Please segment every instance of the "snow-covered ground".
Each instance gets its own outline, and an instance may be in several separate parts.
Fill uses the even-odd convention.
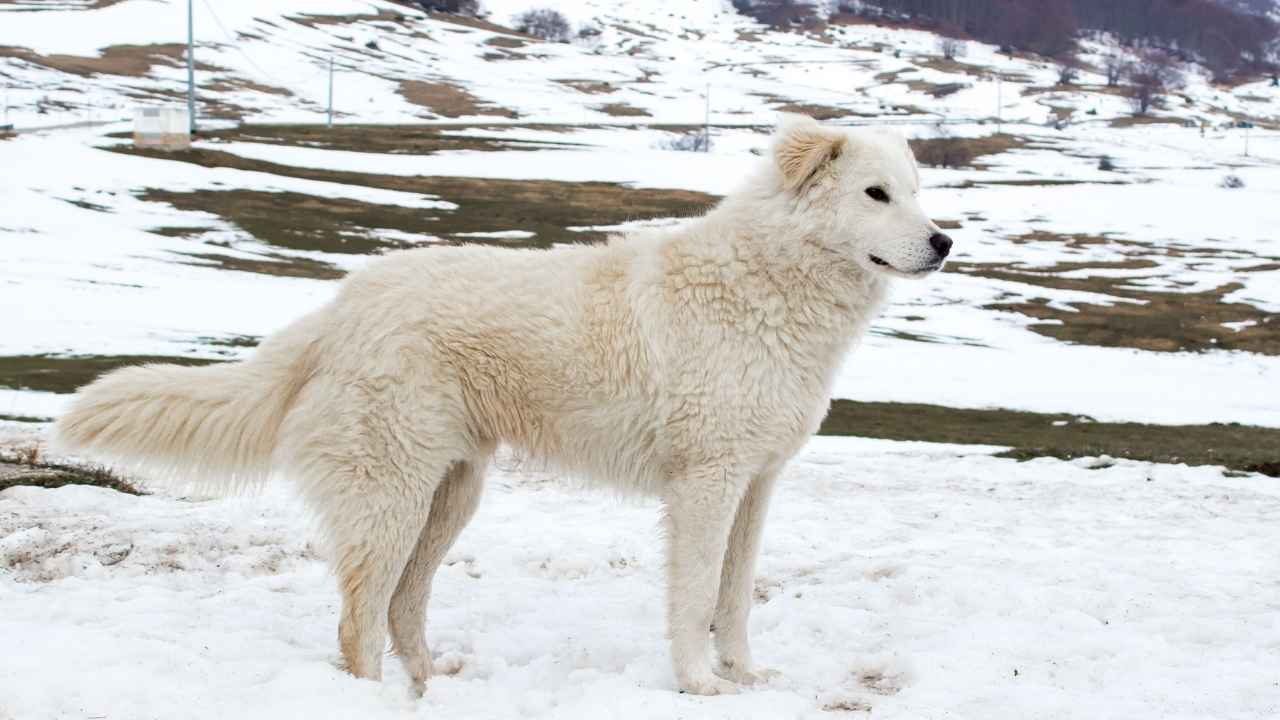
[[[10,489],[0,495],[0,638],[0,717],[25,720],[49,718],[524,718],[805,718],[868,710],[874,718],[1041,718],[1264,719],[1280,713],[1275,661],[1280,643],[1280,486],[1253,478],[1228,479],[1215,469],[1122,462],[1103,469],[1049,459],[1020,463],[985,456],[988,448],[818,438],[786,473],[774,503],[757,580],[752,635],[758,660],[783,672],[782,678],[737,696],[706,698],[677,695],[663,637],[663,571],[656,508],[562,488],[545,474],[509,465],[492,473],[480,513],[448,557],[435,583],[427,634],[440,671],[421,701],[410,700],[407,677],[391,660],[383,684],[353,679],[335,668],[338,595],[300,509],[282,487],[252,498],[200,501],[160,494],[138,499],[95,488]]]

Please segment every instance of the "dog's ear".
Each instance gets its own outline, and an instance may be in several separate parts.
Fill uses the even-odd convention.
[[[845,133],[823,126],[808,116],[785,113],[781,117],[774,137],[773,152],[786,190],[797,191],[805,185],[826,165],[840,156],[846,150],[847,138]]]

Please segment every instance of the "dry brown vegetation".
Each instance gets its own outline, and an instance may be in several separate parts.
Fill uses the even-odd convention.
[[[8,5],[22,11],[62,10],[56,5],[50,5],[44,0],[0,0],[0,5]],[[105,8],[122,2],[125,0],[95,0],[77,8],[79,10],[93,10]]]
[[[469,116],[497,116],[511,118],[519,117],[515,111],[482,101],[460,86],[443,82],[429,82],[414,80],[399,80],[398,93],[410,103],[426,108],[434,115],[450,118]]]
[[[578,79],[558,79],[553,81],[567,86],[586,94],[606,94],[614,92],[617,88],[610,83],[601,81]]]
[[[305,13],[294,16],[286,16],[287,20],[312,28],[330,25],[344,25],[361,22],[370,21],[393,22],[402,23],[406,21],[406,17],[401,13],[380,8],[376,13],[336,15],[309,14]]]
[[[837,119],[854,116],[863,116],[863,114],[845,108],[811,103],[788,102],[774,108],[780,112],[786,112],[806,115],[820,121]]]
[[[490,137],[454,133],[449,125],[383,126],[345,124],[332,127],[287,125],[243,125],[232,128],[203,131],[202,136],[208,139],[227,140],[364,152],[426,155],[446,150],[500,151],[512,149],[557,148],[573,147],[573,143]],[[520,127],[553,131],[567,130],[565,126],[531,124]],[[466,125],[469,130],[503,129],[509,126]]]
[[[0,356],[0,387],[58,393],[70,393],[104,373],[124,366],[158,362],[167,362],[191,365],[203,365],[216,361],[203,358],[157,356],[67,356],[44,354],[14,356]]]
[[[488,39],[483,43],[486,45],[506,49],[511,49],[522,48],[529,44],[530,40],[525,38],[506,35],[499,35]]]
[[[1071,458],[1103,455],[1156,462],[1224,466],[1233,470],[1280,476],[1280,430],[1235,424],[1184,425],[1180,426],[1095,422],[1072,415],[1025,412],[1001,409],[963,409],[908,403],[876,403],[835,400],[818,433],[828,435],[849,435],[884,439],[1012,446],[1003,456],[1024,460],[1039,457]]]
[[[1151,257],[1211,257],[1221,252],[1214,249],[1164,247],[1151,243],[1087,235],[1062,235],[1040,232],[1010,238],[1012,242],[1059,242],[1071,248],[1105,245],[1131,249],[1128,260],[1105,262],[1066,262],[1044,267],[955,262],[948,264],[948,271],[1054,289],[1090,292],[1114,299],[1110,302],[1074,302],[1049,304],[1045,299],[992,304],[988,308],[1023,314],[1046,322],[1031,324],[1032,331],[1061,340],[1083,344],[1170,352],[1218,349],[1247,351],[1280,356],[1280,319],[1250,304],[1226,301],[1225,296],[1243,286],[1232,282],[1204,292],[1161,291],[1131,284],[1135,278],[1147,276],[1136,272],[1133,277],[1060,277],[1064,273],[1081,271],[1148,270],[1159,265]],[[1236,330],[1222,324],[1251,321],[1256,324]],[[1279,267],[1268,261],[1241,271]]]
[[[167,202],[181,208],[213,213],[246,230],[259,240],[290,249],[318,249],[334,252],[375,252],[400,245],[379,240],[371,230],[384,228],[448,239],[457,234],[519,229],[534,232],[536,236],[519,244],[543,247],[556,243],[598,242],[606,235],[596,231],[570,231],[570,227],[618,224],[629,220],[692,215],[715,203],[716,197],[691,191],[635,188],[604,182],[573,183],[541,180],[504,180],[457,177],[409,177],[323,170],[274,164],[207,149],[164,153],[121,146],[114,151],[194,163],[211,167],[228,167],[288,176],[433,195],[460,205],[457,210],[424,210],[289,193],[239,190],[210,190],[182,193],[156,189],[144,192],[144,199]],[[511,241],[464,237],[463,242],[493,242],[511,245]]]
[[[594,109],[616,117],[651,117],[651,114],[646,110],[621,102],[616,102],[594,107]]]
[[[103,487],[134,495],[141,495],[139,489],[129,480],[118,475],[104,466],[47,462],[42,460],[37,445],[13,450],[0,450],[0,491],[19,485],[52,488],[75,484]]]
[[[185,45],[171,43],[146,45],[114,45],[103,48],[99,57],[92,57],[60,54],[44,55],[22,47],[0,46],[0,57],[13,57],[62,72],[84,77],[101,74],[136,77],[146,76],[155,65],[179,66],[185,64]],[[197,61],[196,68],[202,71],[220,71],[222,68]]]
[[[975,161],[982,157],[996,155],[1027,146],[1029,142],[1024,138],[1006,134],[997,134],[976,138],[954,137],[915,139],[909,141],[918,162],[924,165],[947,168],[964,167],[980,167]]]

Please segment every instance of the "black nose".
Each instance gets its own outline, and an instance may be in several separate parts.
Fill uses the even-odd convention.
[[[940,258],[944,258],[948,256],[953,244],[952,238],[942,233],[935,233],[929,239],[929,243],[935,250]]]

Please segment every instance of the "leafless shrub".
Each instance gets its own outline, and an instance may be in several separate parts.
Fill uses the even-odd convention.
[[[1113,54],[1106,57],[1103,62],[1103,67],[1108,86],[1116,86],[1123,78],[1127,72],[1128,64],[1123,57],[1117,54]]]
[[[1079,73],[1079,69],[1065,62],[1057,67],[1057,81],[1059,85],[1071,85],[1077,80]]]
[[[1225,176],[1220,183],[1220,187],[1226,189],[1243,189],[1245,186],[1245,182],[1238,175],[1230,174]]]
[[[709,152],[711,147],[711,141],[708,133],[702,130],[674,136],[659,143],[659,148],[669,150],[688,152]]]
[[[516,16],[515,21],[515,29],[519,32],[553,42],[567,42],[572,36],[572,29],[566,17],[558,11],[550,8],[540,8],[527,11]]]
[[[963,57],[967,52],[967,44],[963,41],[955,38],[947,37],[940,37],[937,42],[937,48],[940,54],[947,60],[954,60],[959,57]]]

